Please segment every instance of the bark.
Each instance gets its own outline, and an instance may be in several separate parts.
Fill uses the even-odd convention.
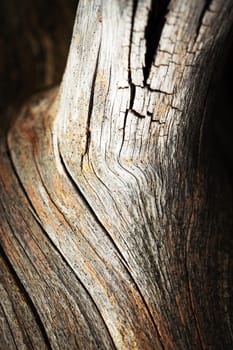
[[[169,1],[79,0],[67,66],[60,86],[34,97],[20,110],[1,144],[0,190],[1,298],[1,349],[16,349],[211,349],[231,349],[233,345],[232,324],[232,259],[230,254],[232,245],[232,188],[228,173],[216,166],[213,140],[209,137],[216,72],[220,68],[232,34],[233,4],[231,0],[194,1],[174,0]]]

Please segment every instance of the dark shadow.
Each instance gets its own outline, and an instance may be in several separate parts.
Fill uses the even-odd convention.
[[[61,79],[65,66],[72,33],[73,24],[78,0],[55,0],[51,2],[42,0],[23,0],[19,3],[14,0],[2,0],[0,3],[0,108],[0,130],[7,123],[7,115],[11,114],[12,110],[37,91],[58,83]]]

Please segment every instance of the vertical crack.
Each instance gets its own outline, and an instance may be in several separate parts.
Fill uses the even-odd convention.
[[[195,42],[199,34],[201,26],[202,26],[203,20],[204,17],[206,13],[209,8],[212,1],[213,0],[205,0],[205,1],[202,11],[201,11],[197,27],[196,32],[195,40],[194,40]]]
[[[90,97],[88,109],[88,113],[86,125],[86,138],[85,149],[82,155],[81,156],[81,170],[83,167],[83,160],[84,156],[88,153],[90,142],[91,135],[90,126],[91,117],[94,105],[94,94],[96,83],[97,74],[99,61],[100,51],[100,44],[99,46],[96,61],[95,69],[94,72],[92,82]]]
[[[145,32],[146,47],[145,60],[145,67],[143,68],[144,80],[144,84],[145,86],[149,75],[156,51],[158,47],[161,36],[162,30],[166,19],[166,15],[168,11],[168,7],[170,0],[151,0],[151,7],[149,13],[148,21],[147,26]]]
[[[133,39],[133,34],[135,18],[138,4],[138,0],[134,0],[133,3],[132,13],[131,22],[130,39],[129,45],[128,62],[128,79],[130,86],[132,83],[131,66],[131,55]]]
[[[125,131],[127,119],[128,114],[129,110],[132,110],[135,96],[136,88],[132,81],[131,66],[131,55],[133,39],[133,31],[136,13],[138,4],[138,0],[133,0],[132,14],[131,19],[131,26],[129,42],[128,62],[128,80],[130,91],[130,95],[129,106],[125,112],[124,120],[123,129],[122,141],[119,153],[119,157],[120,156],[123,146],[125,138]]]
[[[135,97],[136,89],[135,85],[131,82],[130,87],[130,97],[129,110],[132,110],[133,108],[134,101]]]
[[[131,66],[131,55],[133,40],[133,34],[135,18],[138,4],[138,0],[134,0],[133,2],[132,15],[131,22],[130,41],[128,57],[128,78],[130,89],[130,97],[129,110],[131,110],[133,106],[135,95],[135,86],[132,81]]]

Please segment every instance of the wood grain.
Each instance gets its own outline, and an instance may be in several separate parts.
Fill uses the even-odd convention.
[[[191,1],[171,0],[159,5],[152,1],[96,0],[80,0],[77,12],[66,69],[60,87],[37,95],[24,105],[1,145],[0,191],[1,195],[0,220],[0,240],[2,256],[1,309],[3,348],[100,349],[175,349],[229,349],[233,346],[231,281],[232,261],[226,242],[232,242],[231,234],[232,230],[231,186],[228,177],[213,167],[209,155],[208,123],[210,119],[214,76],[216,67],[220,67],[222,53],[232,31],[233,5],[231,0]],[[28,332],[28,324],[35,328],[35,332]],[[21,312],[28,321],[22,323]]]

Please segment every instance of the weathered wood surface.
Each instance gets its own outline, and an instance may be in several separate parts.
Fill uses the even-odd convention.
[[[214,74],[232,32],[233,4],[231,0],[195,1],[173,0],[160,3],[153,1],[95,0],[91,1],[80,0],[66,70],[60,87],[36,96],[24,106],[1,144],[0,190],[1,196],[0,219],[1,266],[1,349],[7,349],[210,349],[231,349],[233,345],[231,280],[232,260],[227,244],[232,244],[232,212],[228,205],[231,194],[227,178],[217,172],[209,161],[207,129],[211,104],[211,88]]]

